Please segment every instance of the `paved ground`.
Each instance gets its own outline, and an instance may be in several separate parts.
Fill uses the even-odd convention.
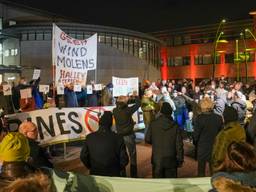
[[[68,152],[65,159],[63,157],[63,150],[62,152],[63,147],[62,146],[58,147],[59,154],[58,157],[54,157],[54,163],[57,168],[67,171],[71,171],[78,172],[84,174],[88,174],[88,170],[84,167],[79,158],[79,156],[81,148],[81,141],[80,143],[76,143],[71,146],[67,146],[67,150]],[[144,142],[139,142],[137,145],[137,152],[138,172],[138,176],[141,178],[148,178],[152,177],[151,162],[150,164],[151,154],[151,146],[143,143]],[[195,177],[196,175],[197,164],[195,160],[192,158],[193,154],[193,149],[194,149],[192,144],[184,140],[185,160],[182,168],[179,168],[178,173],[178,177]],[[129,166],[127,166],[127,173],[129,173]]]

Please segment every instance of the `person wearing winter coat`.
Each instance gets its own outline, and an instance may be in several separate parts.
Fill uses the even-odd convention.
[[[142,98],[141,103],[141,108],[143,112],[143,120],[145,125],[145,129],[144,133],[146,133],[148,129],[149,124],[155,119],[156,112],[158,107],[156,102],[152,99],[153,94],[151,90],[145,90],[145,93]]]
[[[217,169],[224,160],[225,158],[225,154],[227,153],[227,149],[230,144],[234,141],[240,142],[245,142],[246,140],[246,136],[244,128],[241,126],[238,120],[238,115],[237,111],[233,108],[228,106],[226,106],[223,114],[225,126],[224,127],[218,134],[215,139],[212,155],[212,159],[211,164],[212,162],[212,169],[214,173],[216,169]]]
[[[233,142],[228,146],[224,161],[220,165],[217,170],[217,172],[211,177],[211,182],[213,189],[209,191],[211,192],[256,192],[256,154],[254,147],[244,142]]]
[[[65,105],[67,107],[78,107],[77,95],[76,94],[74,91],[74,85],[75,84],[71,83],[67,85],[66,86],[64,91]]]
[[[137,177],[137,161],[135,137],[134,128],[135,123],[133,119],[132,118],[133,113],[134,113],[138,110],[141,105],[141,103],[139,99],[136,95],[136,93],[134,93],[135,98],[135,102],[132,106],[128,106],[129,97],[125,96],[119,96],[117,100],[116,106],[113,110],[113,114],[115,119],[116,125],[117,134],[123,136],[125,144],[128,150],[130,158],[130,173],[131,177]]]
[[[152,145],[152,155],[151,159],[153,178],[177,178],[177,168],[181,166],[184,160],[183,143],[181,133],[179,129],[177,124],[173,121],[172,117],[172,109],[169,103],[165,102],[162,105],[160,112],[160,116],[155,120],[150,123],[148,131],[145,138],[145,142]]]
[[[211,158],[213,146],[215,138],[223,126],[223,122],[222,117],[214,113],[213,110],[214,104],[211,99],[206,97],[206,98],[202,99],[199,104],[202,112],[203,113],[199,114],[195,120],[194,125],[193,142],[196,148],[197,154],[196,153],[198,164],[198,176],[205,176],[206,164],[209,163],[209,167],[211,167]]]
[[[96,132],[89,134],[86,138],[82,149],[80,154],[80,158],[84,165],[90,170],[90,174],[94,175],[109,176],[121,176],[121,172],[126,169],[125,168],[129,161],[128,156],[124,142],[123,138],[115,133],[111,131],[112,123],[112,113],[109,111],[105,111],[99,122],[99,128]]]
[[[239,121],[241,125],[244,125],[244,121],[246,113],[246,103],[242,98],[242,94],[241,96],[240,92],[235,92],[234,95],[232,103],[231,101],[231,106],[237,110],[238,114]]]

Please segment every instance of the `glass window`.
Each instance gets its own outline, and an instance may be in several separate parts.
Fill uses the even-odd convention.
[[[44,34],[44,39],[47,40],[51,40],[52,38],[52,34],[47,32],[45,33]]]
[[[124,39],[124,52],[128,53],[128,45],[129,47],[128,43],[128,39]]]
[[[211,54],[205,54],[207,55],[203,55],[203,64],[212,64],[212,58]]]
[[[22,38],[21,36],[22,41],[24,41],[28,40],[28,34],[26,33],[22,33]]]
[[[112,36],[112,46],[116,48],[117,48],[117,37],[116,36]]]
[[[196,55],[195,58],[195,64],[203,64],[203,56],[201,55]]]
[[[231,54],[225,54],[225,63],[234,63],[234,53],[229,53]]]
[[[111,37],[110,36],[106,36],[106,44],[110,44],[109,45],[111,44]]]
[[[136,40],[134,40],[134,56],[138,57],[139,55],[139,48],[138,41]]]
[[[133,47],[133,40],[131,39],[129,39],[129,53],[133,55],[133,50],[134,52]]]
[[[10,50],[8,49],[4,51],[4,56],[7,57],[10,55]]]
[[[169,57],[168,58],[168,64],[167,62],[168,66],[175,66],[174,59],[175,58]]]
[[[28,38],[28,40],[35,40],[35,33],[31,32],[33,33],[29,33]]]
[[[36,40],[43,40],[43,32],[36,32]]]
[[[105,37],[103,35],[99,35],[98,38],[98,42],[103,43],[105,43]]]
[[[123,38],[119,37],[118,38],[118,48],[121,50],[123,50]]]
[[[76,35],[76,38],[82,40],[83,39],[83,35],[84,34],[80,33]]]
[[[182,66],[183,65],[183,61],[182,57],[178,56],[179,57],[174,57],[174,65],[177,66]]]
[[[184,57],[183,58],[183,65],[190,65],[190,56],[186,56]]]

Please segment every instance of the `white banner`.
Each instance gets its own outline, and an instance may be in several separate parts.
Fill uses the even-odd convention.
[[[124,78],[112,77],[113,89],[113,96],[115,97],[123,95],[126,96],[129,94],[131,94],[135,91],[139,92],[139,88],[138,86],[139,82],[138,77],[132,78]]]
[[[98,126],[99,119],[98,114],[102,114],[106,111],[112,111],[115,106],[107,106],[103,107],[99,107],[77,108],[52,108],[32,111],[30,112],[18,113],[9,117],[11,120],[17,119],[23,121],[29,118],[37,125],[39,133],[38,141],[42,144],[47,145],[58,143],[68,142],[74,140],[84,139],[86,135],[97,130]],[[143,118],[141,110],[138,110],[133,116],[134,121],[136,122],[135,129],[140,129],[144,128]],[[10,127],[18,127],[14,125],[10,125]]]
[[[97,60],[97,34],[96,34],[85,40],[81,40],[75,39],[71,37],[64,32],[58,27],[53,23],[53,41],[52,45],[53,59],[53,63],[55,66],[55,78],[56,84],[61,83],[65,84],[68,83],[74,83],[78,81],[85,84],[87,76],[87,70],[96,70]]]

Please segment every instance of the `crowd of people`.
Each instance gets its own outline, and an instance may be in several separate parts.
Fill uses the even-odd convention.
[[[139,87],[139,92],[135,91],[128,96],[112,97],[112,83],[108,84],[102,91],[95,91],[91,94],[87,94],[85,88],[80,92],[74,92],[72,83],[66,86],[64,95],[57,95],[52,87],[47,95],[38,92],[39,79],[26,86],[22,78],[19,85],[13,87],[13,96],[1,96],[6,99],[14,106],[13,111],[25,111],[31,107],[24,108],[22,100],[17,93],[20,89],[30,86],[32,90],[32,98],[35,108],[43,108],[48,101],[45,97],[53,99],[55,106],[77,107],[82,106],[115,105],[113,112],[107,111],[100,117],[98,131],[88,135],[83,143],[80,155],[81,162],[90,170],[91,175],[113,176],[126,177],[126,167],[130,161],[130,177],[138,177],[137,156],[133,115],[141,106],[145,127],[145,143],[152,145],[152,155],[151,159],[152,169],[152,177],[157,178],[177,178],[177,168],[184,166],[184,141],[191,143],[195,146],[195,158],[197,162],[197,175],[201,177],[206,176],[207,166],[212,178],[213,191],[256,191],[256,111],[256,85],[233,81],[229,81],[222,77],[217,80],[203,80],[197,84],[189,80],[159,80],[155,82],[144,81]],[[32,178],[30,173],[45,170],[41,168],[47,166],[47,170],[54,168],[45,149],[40,146],[36,141],[38,133],[36,125],[30,121],[25,121],[19,127],[18,132],[10,132],[5,126],[1,124],[0,145],[0,160],[2,164],[0,176],[0,184],[7,189],[13,186],[12,181],[25,177],[27,182]],[[0,106],[5,113],[9,113],[7,106]],[[43,103],[36,100],[42,98]],[[27,98],[25,102],[28,106],[29,102]],[[46,183],[51,183],[48,179]],[[113,118],[115,123],[113,127]]]

